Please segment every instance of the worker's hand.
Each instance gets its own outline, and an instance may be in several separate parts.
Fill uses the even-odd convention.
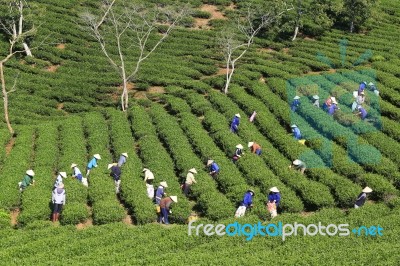
[[[97,168],[99,166],[96,165],[93,167]]]
[[[169,210],[169,214],[172,214],[172,210]]]

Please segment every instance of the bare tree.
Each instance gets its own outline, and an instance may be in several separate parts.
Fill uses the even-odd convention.
[[[24,5],[24,1],[8,1],[8,8],[10,15],[5,18],[0,20],[0,28],[4,33],[8,37],[10,45],[6,55],[0,61],[0,76],[2,91],[4,107],[4,113],[5,119],[8,129],[11,134],[14,134],[14,131],[12,127],[9,119],[8,102],[8,95],[15,91],[17,78],[15,79],[14,84],[10,90],[7,90],[5,77],[4,74],[4,67],[5,63],[9,60],[16,54],[25,52],[27,56],[32,56],[31,50],[26,42],[26,38],[35,34],[37,29],[33,26],[29,29],[24,29],[24,17],[23,12],[26,5]],[[22,45],[21,49],[17,47],[20,43]],[[14,14],[16,8],[17,10],[17,15]]]
[[[173,29],[178,25],[181,20],[189,14],[189,8],[185,6],[179,8],[155,6],[151,8],[136,4],[128,4],[126,0],[120,6],[116,6],[115,0],[105,0],[102,8],[102,12],[101,16],[96,16],[90,13],[86,13],[81,16],[90,33],[98,42],[103,53],[111,65],[118,73],[122,80],[123,90],[121,94],[121,106],[123,111],[126,111],[128,107],[128,82],[135,79],[141,65],[159,46],[170,34]],[[138,55],[129,59],[127,51],[134,49]],[[111,52],[116,46],[117,56],[113,55]],[[124,47],[128,42],[129,46]]]
[[[253,42],[257,34],[264,28],[265,28],[284,13],[289,10],[285,5],[279,12],[274,8],[261,14],[257,8],[248,7],[244,15],[239,15],[237,19],[236,27],[225,28],[220,34],[218,39],[219,45],[222,48],[226,63],[226,78],[224,90],[224,93],[227,94],[230,83],[238,60],[243,57]]]

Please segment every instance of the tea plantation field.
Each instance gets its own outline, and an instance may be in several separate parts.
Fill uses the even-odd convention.
[[[128,82],[130,105],[126,113],[120,110],[121,79],[101,52],[99,44],[83,29],[80,14],[88,10],[96,12],[99,0],[29,0],[40,14],[34,19],[40,27],[30,44],[32,48],[45,38],[45,43],[33,51],[33,57],[17,55],[5,64],[5,77],[10,84],[17,75],[16,91],[9,95],[10,119],[16,134],[10,135],[4,122],[0,128],[0,265],[251,265],[272,263],[286,265],[399,265],[400,205],[400,3],[395,0],[381,0],[378,8],[379,18],[369,23],[370,30],[352,34],[335,28],[316,37],[302,35],[295,41],[268,39],[268,34],[260,35],[237,65],[228,94],[222,93],[226,75],[224,57],[216,42],[218,32],[235,9],[240,9],[244,1],[189,1],[195,12],[178,27],[142,65],[135,80]],[[283,241],[281,237],[257,236],[247,242],[245,236],[189,236],[187,219],[193,212],[199,216],[198,223],[227,224],[236,222],[255,224],[259,221],[267,223],[349,224],[349,229],[379,225],[384,228],[382,236],[359,236],[352,232],[347,236],[291,236]],[[71,177],[65,179],[67,202],[58,223],[51,223],[51,192],[57,172],[64,171],[71,175],[70,163],[77,163],[83,172],[88,161],[96,152],[102,156],[98,168],[92,170],[88,189]],[[145,166],[155,174],[155,182],[168,181],[167,194],[178,196],[178,203],[173,205],[169,226],[158,224],[154,204],[147,196],[142,171]],[[352,95],[362,81],[375,83],[379,90],[379,98],[371,91],[366,92],[366,104],[370,119],[364,122],[351,113]],[[117,160],[122,152],[130,154],[122,169],[121,193],[118,197],[107,164]],[[279,216],[272,221],[265,205],[269,188],[277,186],[282,194]],[[317,91],[321,103],[331,95],[338,99],[340,108],[334,116],[314,107],[309,99]],[[235,211],[249,187],[255,190],[254,208],[244,217],[234,220]],[[188,169],[195,167],[198,172],[190,197],[186,198],[180,188]],[[17,186],[27,169],[34,169],[36,182],[21,194]],[[354,201],[366,185],[373,189],[364,207],[354,210]],[[216,179],[211,179],[205,166],[208,159],[216,160],[222,171]],[[288,168],[292,161],[301,158],[309,168],[303,174]],[[230,132],[230,123],[235,113],[242,115],[238,135]],[[290,127],[296,123],[307,142],[303,145],[293,138]],[[262,156],[252,155],[246,145],[253,140],[263,147]],[[238,143],[245,145],[245,153],[235,165],[231,159]],[[301,95],[301,107],[291,113],[290,104],[295,95]],[[0,53],[3,57],[8,51],[8,38],[0,36]],[[255,110],[257,115],[253,123],[248,120]],[[136,52],[126,49],[126,54],[134,57]]]

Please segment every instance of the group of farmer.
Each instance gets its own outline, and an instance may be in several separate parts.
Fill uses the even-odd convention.
[[[65,187],[63,179],[67,178],[67,172],[59,172],[55,180],[54,184],[52,188],[52,196],[51,200],[53,204],[52,221],[54,222],[58,221],[61,212],[63,207],[66,203],[66,194]],[[88,187],[89,183],[89,176],[92,169],[98,167],[98,160],[101,160],[101,156],[98,154],[94,154],[92,158],[88,163],[86,169],[86,176],[84,177],[81,172],[76,163],[72,163],[71,166],[72,172],[71,176],[75,178],[85,186]],[[110,174],[114,181],[116,194],[119,194],[121,181],[120,179],[121,175],[121,167],[126,161],[127,156],[128,158],[128,153],[122,153],[119,158],[118,163],[112,163],[108,165],[108,169],[111,171]],[[34,178],[35,174],[33,170],[29,168],[26,173],[22,181],[18,183],[19,189],[22,193],[28,186],[36,184]]]
[[[375,84],[371,82],[367,84],[364,80],[359,86],[358,90],[353,92],[354,101],[351,107],[353,113],[361,118],[361,120],[365,120],[368,114],[366,110],[364,105],[365,101],[365,90],[368,89],[379,97],[379,92]],[[329,96],[322,105],[322,109],[328,113],[328,114],[333,116],[337,110],[339,110],[337,99],[333,96]],[[293,100],[290,106],[291,110],[294,112],[301,106],[300,97],[296,95]],[[319,99],[319,95],[312,95],[312,105],[320,109]]]

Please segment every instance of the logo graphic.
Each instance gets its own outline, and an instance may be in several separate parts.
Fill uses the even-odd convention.
[[[348,41],[344,39],[339,42],[340,57],[336,58],[331,58],[320,52],[316,56],[319,61],[328,66],[330,70],[317,75],[307,75],[287,80],[286,85],[289,106],[291,106],[290,117],[292,125],[296,125],[301,132],[302,137],[312,150],[303,153],[298,157],[310,168],[332,167],[333,156],[332,149],[332,141],[336,141],[347,149],[348,159],[359,164],[378,164],[381,160],[381,152],[359,137],[365,134],[380,131],[382,125],[379,104],[379,97],[376,86],[376,73],[373,69],[356,67],[373,56],[371,50],[366,51],[351,64],[346,62]],[[338,109],[333,108],[329,109],[331,96],[336,100]],[[364,100],[357,98],[360,94],[359,90],[360,86],[365,86],[364,92],[365,96]],[[318,107],[316,103],[315,94],[319,96]],[[296,104],[295,96],[301,97]],[[363,116],[365,110],[367,116]],[[367,84],[362,85],[362,81]]]

